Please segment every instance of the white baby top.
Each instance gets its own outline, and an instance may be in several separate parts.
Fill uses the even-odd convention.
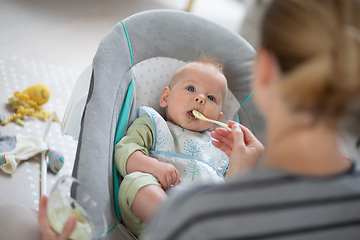
[[[184,186],[188,184],[198,183],[218,183],[224,181],[224,176],[229,160],[225,153],[212,145],[211,140],[210,132],[206,131],[200,133],[187,130],[170,122],[165,121],[161,115],[153,109],[148,107],[140,107],[137,111],[137,117],[148,116],[151,118],[154,128],[155,137],[153,149],[149,152],[150,156],[155,158],[163,162],[172,163],[177,169],[179,173],[181,182],[179,185]]]

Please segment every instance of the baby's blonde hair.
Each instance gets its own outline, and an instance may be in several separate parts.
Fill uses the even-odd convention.
[[[198,59],[199,60],[192,61],[189,63],[194,62],[209,64],[213,65],[220,73],[224,75],[223,68],[224,68],[224,64],[217,58],[209,56],[203,56]]]
[[[284,75],[280,88],[284,95],[295,109],[305,109],[321,116],[340,116],[350,102],[360,96],[360,4],[358,0],[273,0],[266,12],[262,23],[261,38],[261,45],[274,54]]]
[[[169,84],[170,88],[176,81],[176,77],[179,72],[185,67],[189,64],[194,63],[198,63],[209,64],[211,65],[221,73],[221,74],[225,76],[223,72],[223,63],[220,62],[217,58],[208,56],[203,56],[198,59],[193,61],[188,62],[181,68],[176,71]]]

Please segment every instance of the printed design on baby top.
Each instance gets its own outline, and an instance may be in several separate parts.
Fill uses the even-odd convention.
[[[204,169],[199,166],[202,166],[198,164],[197,161],[196,161],[192,159],[188,159],[184,165],[184,171],[187,176],[191,178],[191,181],[194,181],[194,178],[197,176],[201,176],[199,175],[204,174]]]
[[[223,181],[223,175],[228,163],[228,158],[222,151],[212,146],[211,141],[211,137],[209,132],[204,132],[200,133],[187,130],[169,122],[166,122],[154,109],[147,107],[140,107],[138,110],[138,117],[144,116],[149,116],[153,123],[155,136],[153,149],[148,153],[153,157],[161,161],[173,164],[178,170],[182,183],[189,182],[219,182]]]
[[[167,133],[164,131],[160,129],[158,129],[156,133],[156,144],[157,144],[159,148],[164,149],[165,149],[168,144],[169,146],[169,140],[170,140]],[[168,151],[170,152],[174,152],[176,151],[172,148],[169,148]]]
[[[179,138],[183,136],[184,135],[181,135],[177,136],[175,132],[172,130],[170,130],[170,132],[173,138],[175,147],[179,146]]]
[[[187,155],[197,157],[202,158],[203,155],[204,157],[205,151],[205,150],[202,144],[203,143],[196,139],[186,139],[183,145],[183,150]]]
[[[214,158],[214,157],[209,158],[208,161],[211,165],[217,166],[221,166],[224,162],[228,162],[229,160],[229,159],[225,153],[221,154],[219,154],[218,157]],[[227,163],[226,166],[226,167],[224,166],[226,168],[221,168],[221,170],[219,167],[219,172],[223,173],[224,174],[225,172],[227,167]]]

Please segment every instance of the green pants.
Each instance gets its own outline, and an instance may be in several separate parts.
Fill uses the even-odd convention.
[[[157,179],[152,175],[147,173],[138,172],[134,172],[125,176],[120,186],[119,193],[119,200],[120,215],[123,222],[126,227],[137,237],[140,235],[146,224],[139,219],[138,219],[132,211],[131,208],[132,204],[137,193],[142,187],[149,185],[159,185],[161,188],[161,185]]]

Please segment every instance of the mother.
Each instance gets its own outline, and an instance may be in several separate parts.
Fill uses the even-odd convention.
[[[352,114],[348,110],[355,100],[360,100],[360,2],[356,0],[273,0],[264,16],[261,32],[261,46],[258,50],[253,83],[255,90],[254,95],[257,105],[267,120],[267,150],[264,158],[259,167],[240,176],[235,177],[238,173],[250,169],[258,160],[263,147],[248,130],[236,123],[230,122],[232,133],[220,128],[213,135],[218,141],[213,143],[228,154],[233,171],[228,173],[232,178],[224,185],[196,188],[171,199],[164,204],[143,235],[143,240],[156,239],[275,239],[354,239],[360,237],[360,170],[358,165],[342,156],[337,144],[337,126],[342,116]]]

